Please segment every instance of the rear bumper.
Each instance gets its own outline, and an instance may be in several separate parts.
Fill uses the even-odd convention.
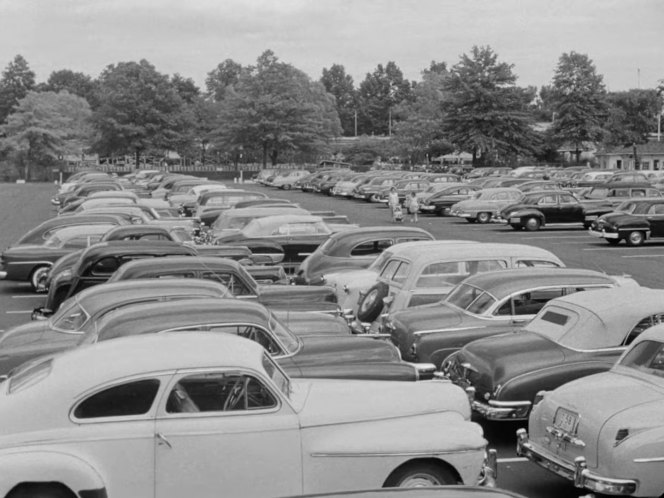
[[[571,463],[563,460],[530,442],[526,429],[518,429],[517,434],[517,455],[525,457],[540,466],[560,476],[573,482],[575,487],[588,489],[595,492],[610,495],[632,495],[637,489],[637,480],[610,478],[591,473],[588,469],[585,457],[578,457]]]
[[[488,420],[500,421],[501,420],[525,420],[529,413],[532,403],[529,401],[510,401],[504,402],[491,400],[486,403],[475,400],[471,403],[472,410]]]
[[[5,271],[0,271],[0,279],[6,279],[7,276],[7,272]]]
[[[601,232],[590,229],[589,228],[588,234],[594,237],[610,239],[618,239],[619,237],[619,233],[601,231]]]

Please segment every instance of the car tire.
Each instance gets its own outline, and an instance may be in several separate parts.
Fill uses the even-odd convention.
[[[39,266],[32,271],[29,278],[33,291],[37,291],[38,284],[42,278],[44,278],[50,269],[50,266],[44,265]]]
[[[518,224],[514,223],[516,224],[510,224],[510,225],[513,229],[517,231],[522,230],[522,225]]]
[[[645,232],[636,230],[629,233],[626,239],[627,245],[634,247],[643,245],[645,238]]]
[[[291,190],[292,186],[289,184],[285,184],[283,187],[284,190]]]
[[[536,231],[540,229],[541,223],[539,219],[534,217],[530,217],[525,221],[524,228],[528,231]]]
[[[25,484],[15,487],[7,496],[7,498],[75,498],[75,495],[65,487],[61,485],[41,483],[37,483],[33,484]]]
[[[489,222],[490,221],[492,216],[491,213],[487,212],[481,212],[477,214],[476,221],[481,224],[485,224]]]
[[[458,483],[458,479],[454,476],[453,471],[430,462],[414,462],[412,463],[403,465],[395,470],[387,479],[383,487],[401,487],[405,488],[428,487],[446,485],[453,485]]]
[[[365,322],[372,322],[378,317],[384,306],[383,299],[388,295],[388,285],[382,282],[379,282],[371,287],[362,297],[359,302],[357,316],[360,321]]]
[[[621,239],[604,239],[610,244],[608,245],[616,246],[619,244],[620,240]]]
[[[466,221],[469,223],[475,223],[477,221],[476,218],[466,218]]]

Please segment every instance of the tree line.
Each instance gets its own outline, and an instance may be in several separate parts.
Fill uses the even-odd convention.
[[[163,156],[168,150],[203,163],[248,160],[266,163],[314,160],[335,153],[334,138],[341,136],[392,136],[379,146],[362,140],[344,151],[346,161],[369,164],[377,158],[394,156],[413,165],[453,151],[472,153],[474,165],[512,165],[522,161],[555,161],[557,148],[565,144],[579,155],[587,142],[610,145],[633,145],[647,141],[649,134],[657,129],[657,117],[662,107],[661,88],[608,92],[590,57],[574,52],[561,54],[551,84],[541,87],[519,87],[513,65],[502,61],[490,46],[474,47],[453,66],[433,60],[419,81],[408,81],[394,61],[379,65],[357,86],[340,63],[324,69],[318,82],[267,49],[252,65],[244,66],[228,58],[208,73],[203,90],[189,77],[162,74],[147,61],[110,63],[97,78],[67,69],[54,71],[45,82],[38,83],[27,61],[19,54],[6,66],[0,78],[0,168],[16,168],[25,179],[54,165],[66,154],[98,153],[102,156],[134,155],[136,165],[144,155]],[[538,130],[536,122],[545,122],[549,125]]]

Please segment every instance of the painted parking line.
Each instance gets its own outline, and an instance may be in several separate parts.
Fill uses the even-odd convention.
[[[42,299],[46,296],[44,295],[12,295],[11,298],[14,299],[34,299],[39,298],[37,299]]]
[[[497,463],[511,463],[526,462],[530,461],[527,458],[523,457],[514,457],[512,458],[499,458],[497,459]]]
[[[29,314],[33,312],[33,310],[17,310],[13,311],[6,311],[7,314]]]
[[[664,257],[664,254],[642,254],[638,255],[632,255],[620,256],[623,258],[641,258],[660,257]]]

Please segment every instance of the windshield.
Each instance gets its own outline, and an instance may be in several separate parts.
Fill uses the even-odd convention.
[[[72,305],[63,311],[61,310],[56,313],[51,320],[52,324],[52,327],[58,330],[68,332],[76,332],[88,321],[89,317],[86,311],[82,308],[78,302],[73,302]]]
[[[271,379],[280,391],[288,398],[290,394],[290,379],[286,375],[268,355],[264,353],[262,363],[263,367],[266,373]]]
[[[460,284],[449,294],[445,301],[459,308],[475,314],[484,314],[497,300],[487,292],[474,286],[467,284]]]
[[[588,192],[584,194],[584,197],[588,199],[603,199],[607,197],[609,193],[609,189],[607,188],[593,188]]]
[[[632,349],[627,352],[620,361],[619,365],[645,373],[655,375],[660,377],[664,377],[664,343],[650,340],[645,340],[635,345]]]
[[[376,273],[379,273],[379,270],[383,267],[386,262],[392,255],[392,251],[383,251],[373,262],[367,269]]]
[[[269,325],[270,329],[283,345],[286,349],[287,354],[293,354],[299,349],[299,342],[296,336],[289,330],[272,314],[270,314]]]
[[[250,216],[241,217],[243,216],[225,216],[221,215],[212,225],[212,228],[217,230],[226,229],[241,229],[254,218]]]

